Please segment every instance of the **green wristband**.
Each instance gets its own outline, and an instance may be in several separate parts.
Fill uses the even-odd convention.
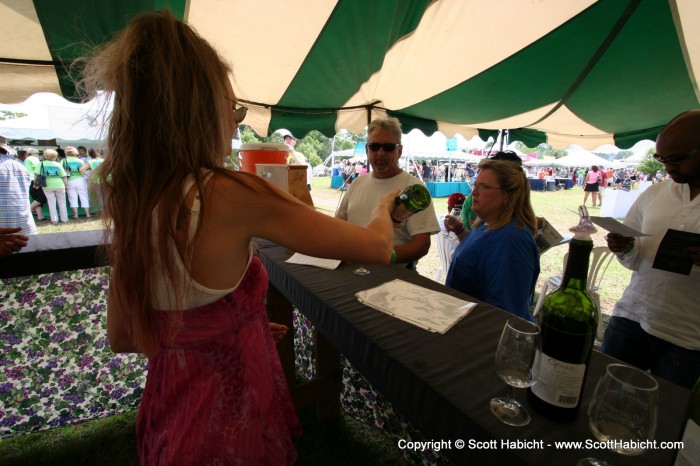
[[[392,250],[391,261],[393,263],[395,263],[397,259],[397,255],[395,250]]]

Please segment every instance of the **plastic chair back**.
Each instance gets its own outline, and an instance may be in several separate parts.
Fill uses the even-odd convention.
[[[434,280],[444,284],[451,262],[452,256],[457,245],[457,238],[452,235],[447,235],[443,232],[440,232],[435,235],[440,263],[440,267],[436,273]]]

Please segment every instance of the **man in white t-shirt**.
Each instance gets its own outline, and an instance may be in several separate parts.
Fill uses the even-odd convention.
[[[402,153],[401,138],[401,123],[395,118],[381,118],[374,120],[369,124],[366,151],[372,171],[355,179],[350,186],[339,206],[336,217],[360,225],[366,225],[376,204],[381,197],[392,190],[402,190],[413,184],[422,183],[420,179],[410,175],[401,169],[398,163]],[[432,200],[428,208],[410,217],[394,229],[394,250],[392,257],[392,262],[405,263],[410,268],[414,268],[416,262],[430,251],[430,235],[440,231]]]
[[[288,164],[301,165],[307,165],[306,177],[307,175],[307,186],[309,190],[311,190],[312,176],[312,168],[310,164],[308,164],[306,157],[302,153],[295,150],[295,148],[297,141],[295,137],[290,133],[285,133],[283,139],[284,143],[290,148],[290,155],[288,158]]]

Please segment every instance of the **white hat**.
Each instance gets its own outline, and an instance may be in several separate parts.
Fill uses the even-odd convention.
[[[287,138],[285,137],[290,137],[295,140],[297,140],[296,139],[291,132],[285,129],[281,129],[283,130],[279,130],[279,132],[283,139]]]

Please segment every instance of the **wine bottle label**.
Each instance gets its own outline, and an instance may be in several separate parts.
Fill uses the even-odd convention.
[[[564,408],[575,408],[578,404],[586,368],[586,364],[575,364],[564,362],[538,351],[533,365],[535,384],[530,388],[536,396],[552,405]]]
[[[682,439],[683,444],[683,448],[679,450],[674,465],[677,466],[691,466],[700,464],[700,426],[691,419],[688,419]]]

